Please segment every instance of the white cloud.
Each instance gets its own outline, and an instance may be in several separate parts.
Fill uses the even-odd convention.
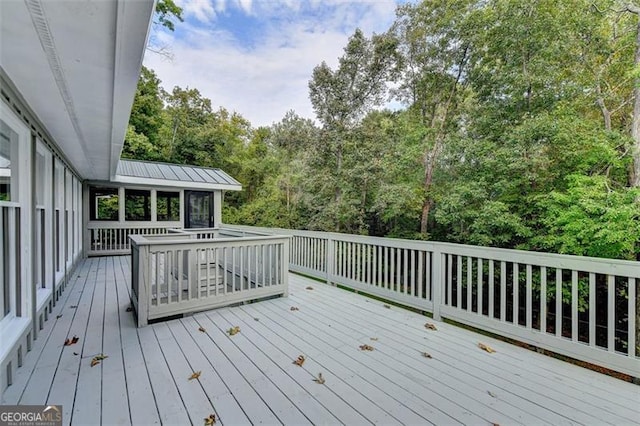
[[[308,96],[308,83],[314,67],[324,61],[334,68],[349,36],[358,26],[368,34],[386,30],[394,18],[395,3],[391,0],[379,0],[357,5],[352,2],[335,1],[330,5],[320,1],[316,7],[300,7],[300,2],[285,0],[281,2],[269,1],[244,2],[243,10],[249,6],[251,13],[273,19],[252,47],[243,46],[233,34],[215,23],[206,28],[188,19],[181,26],[179,38],[172,34],[163,34],[163,41],[171,46],[175,60],[170,62],[156,55],[147,55],[144,64],[155,70],[169,92],[174,86],[196,88],[216,105],[238,112],[250,121],[254,127],[269,125],[280,120],[288,110],[293,109],[301,116],[315,118]],[[195,10],[202,14],[208,8],[191,6],[197,1],[182,2],[199,22]],[[240,7],[218,1],[213,10],[218,12],[218,20],[224,19],[221,8]],[[307,13],[297,13],[297,8],[304,9]]]
[[[186,18],[193,17],[197,20],[203,23],[211,23],[216,17],[216,10],[213,5],[209,0],[177,0],[176,4],[183,9],[183,16]]]

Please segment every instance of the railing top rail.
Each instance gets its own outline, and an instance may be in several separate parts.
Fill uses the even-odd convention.
[[[283,235],[276,235],[240,237],[205,239],[199,239],[185,238],[185,234],[169,234],[167,235],[129,235],[131,242],[137,246],[162,246],[167,245],[171,246],[180,245],[192,245],[196,246],[215,245],[227,245],[235,243],[260,242],[264,241],[268,242],[289,240],[291,236]]]
[[[156,228],[162,228],[167,229],[176,228],[176,222],[166,222],[132,221],[128,222],[108,221],[89,221],[86,226],[87,229],[125,229]]]
[[[489,260],[513,262],[553,268],[570,269],[589,272],[631,277],[640,277],[640,262],[636,261],[581,256],[551,253],[468,245],[442,242],[399,239],[394,238],[376,237],[317,231],[291,230],[276,228],[257,228],[265,233],[271,231],[278,234],[326,239],[401,248],[434,251],[448,254],[474,257]],[[223,225],[235,230],[248,230],[252,228],[236,225]]]

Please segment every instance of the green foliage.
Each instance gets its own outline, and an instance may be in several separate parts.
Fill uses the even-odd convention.
[[[319,124],[289,111],[281,121],[267,128],[255,128],[239,114],[212,108],[212,103],[195,88],[175,88],[167,94],[152,70],[143,69],[125,143],[124,156],[222,168],[243,183],[243,192],[225,194],[223,222],[345,232],[373,235],[436,239],[463,243],[628,259],[639,258],[639,191],[630,189],[632,93],[638,73],[634,63],[636,16],[614,12],[615,0],[528,1],[524,0],[425,0],[399,6],[395,22],[387,33],[367,37],[359,29],[349,38],[335,70],[321,62],[313,71],[309,83],[309,96]],[[390,97],[403,105],[400,111],[375,110]],[[157,4],[164,17],[180,17],[167,0]]]
[[[561,253],[636,260],[640,241],[640,207],[636,201],[639,195],[638,190],[625,189],[611,190],[609,180],[604,176],[570,175],[566,177],[567,187],[566,191],[553,191],[545,197],[539,197],[537,204],[540,209],[545,211],[546,215],[541,221],[546,228],[544,233],[532,239],[533,244],[543,250]]]
[[[173,20],[175,19],[181,22],[185,21],[184,20],[182,14],[183,11],[181,7],[177,6],[173,0],[159,0],[156,4],[156,13],[157,23],[171,31],[175,31],[175,25]]]

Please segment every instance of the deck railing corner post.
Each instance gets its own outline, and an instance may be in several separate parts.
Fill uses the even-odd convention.
[[[433,318],[439,321],[441,318],[440,310],[442,301],[442,296],[444,293],[444,287],[446,282],[445,275],[444,255],[440,250],[438,246],[436,245],[433,250],[432,257],[432,292]]]
[[[280,270],[282,271],[282,280],[284,287],[283,297],[288,297],[289,293],[289,265],[290,247],[290,243],[291,237],[286,237],[283,242],[283,251]]]

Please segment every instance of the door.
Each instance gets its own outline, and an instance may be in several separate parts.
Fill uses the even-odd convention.
[[[185,228],[210,228],[214,226],[213,213],[213,192],[191,191],[185,191]]]

